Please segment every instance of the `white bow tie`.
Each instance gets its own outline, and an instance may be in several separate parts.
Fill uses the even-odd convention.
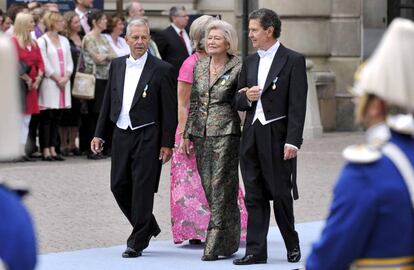
[[[126,61],[127,68],[128,67],[142,68],[144,63],[142,62],[144,61],[135,61],[129,58],[127,58]]]
[[[257,52],[260,58],[269,57],[273,56],[272,55],[272,51],[270,50],[265,51],[263,50],[258,50]]]

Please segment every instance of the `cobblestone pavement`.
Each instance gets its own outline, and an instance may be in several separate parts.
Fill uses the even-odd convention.
[[[31,188],[31,193],[25,201],[33,217],[38,237],[40,254],[46,253],[118,245],[123,244],[130,232],[131,228],[128,222],[119,209],[109,189],[110,160],[91,161],[82,157],[69,158],[63,162],[52,162],[0,163],[0,177],[9,180],[23,181]],[[341,156],[341,151],[346,145],[364,142],[362,133],[326,133],[319,138],[306,140],[299,153],[298,168],[298,182],[300,199],[295,202],[295,214],[297,223],[320,220],[325,218],[331,198],[331,191],[337,177],[344,162]],[[170,167],[168,163],[163,169],[160,187],[155,199],[154,213],[162,229],[162,233],[155,240],[164,240],[171,239],[169,199],[169,177]]]

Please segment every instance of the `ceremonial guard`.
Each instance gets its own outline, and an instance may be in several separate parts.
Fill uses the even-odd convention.
[[[8,182],[6,185],[0,175],[0,270],[30,270],[35,269],[37,249],[34,229],[30,215],[22,202],[21,197],[27,193],[26,189],[16,183]],[[21,114],[19,101],[20,95],[18,87],[17,58],[17,54],[13,45],[9,38],[0,33],[0,81],[2,85],[0,104],[0,137],[0,160],[8,160],[18,156],[23,149],[19,149],[19,127]]]
[[[334,191],[334,197],[329,216],[319,241],[315,244],[306,264],[306,270],[379,269],[391,269],[395,270],[414,269],[414,123],[413,119],[414,103],[414,22],[404,19],[394,19],[375,52],[358,73],[358,79],[354,88],[355,93],[360,97],[357,112],[357,118],[368,130],[368,141],[366,145],[345,148],[344,155],[348,162],[342,172]]]

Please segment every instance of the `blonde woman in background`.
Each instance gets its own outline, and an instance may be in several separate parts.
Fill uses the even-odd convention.
[[[30,33],[33,31],[35,24],[32,15],[25,13],[19,13],[16,17],[14,27],[14,34],[12,39],[17,51],[19,61],[25,65],[26,69],[20,77],[26,84],[26,90],[22,93],[23,103],[23,117],[20,141],[23,147],[26,144],[30,119],[32,114],[39,114],[38,94],[38,90],[44,74],[44,65],[40,50],[37,44],[32,38]],[[22,160],[29,160],[24,154]]]
[[[178,100],[178,124],[175,137],[175,146],[171,161],[171,186],[170,193],[171,219],[173,239],[174,243],[179,244],[186,240],[191,244],[200,244],[205,238],[209,220],[209,210],[207,201],[205,197],[199,174],[198,174],[195,156],[193,152],[188,156],[180,151],[179,146],[182,142],[182,137],[188,115],[190,100],[191,89],[194,79],[193,75],[194,67],[197,61],[206,57],[205,46],[205,30],[209,22],[215,19],[211,16],[205,15],[193,21],[189,34],[195,53],[188,57],[183,63],[179,71],[177,92]]]
[[[40,147],[42,151],[43,160],[48,161],[60,161],[64,160],[61,156],[57,154],[56,149],[59,140],[58,127],[62,113],[62,109],[66,109],[71,107],[71,103],[70,78],[73,71],[73,63],[68,39],[58,33],[64,31],[65,22],[62,15],[57,12],[48,12],[44,17],[44,21],[47,31],[43,36],[38,39],[39,45],[45,65],[45,77],[40,88],[39,99],[39,104],[41,111],[39,134]]]

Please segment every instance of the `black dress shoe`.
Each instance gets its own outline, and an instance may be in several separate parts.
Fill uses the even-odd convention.
[[[298,262],[301,258],[301,253],[299,245],[292,250],[287,252],[287,261],[293,263]]]
[[[122,254],[122,257],[125,258],[135,258],[141,256],[142,256],[142,251],[136,251],[135,249],[128,247],[127,248]]]
[[[96,154],[90,153],[87,155],[87,159],[94,160],[100,160],[104,158],[106,158],[100,153]]]
[[[42,157],[42,161],[55,161],[52,156],[48,155],[50,156],[44,156]]]
[[[233,264],[236,265],[242,265],[259,264],[266,264],[267,262],[267,258],[261,257],[254,255],[247,255],[243,257],[238,259],[233,260]]]
[[[200,245],[201,244],[201,240],[197,239],[190,239],[189,242],[190,245]]]
[[[23,155],[22,158],[23,161],[26,162],[33,162],[37,160],[26,155]]]
[[[65,159],[60,155],[55,155],[57,156],[52,156],[53,160],[58,161],[65,161]]]
[[[201,258],[202,261],[214,261],[218,260],[218,256],[216,255],[203,255]]]
[[[80,148],[75,148],[71,151],[74,156],[81,156],[82,154],[82,152],[78,149]]]
[[[149,243],[152,237],[155,237],[159,235],[161,231],[160,228],[158,228],[156,229],[148,235],[147,240],[142,249],[143,249],[143,250],[149,246]]]

